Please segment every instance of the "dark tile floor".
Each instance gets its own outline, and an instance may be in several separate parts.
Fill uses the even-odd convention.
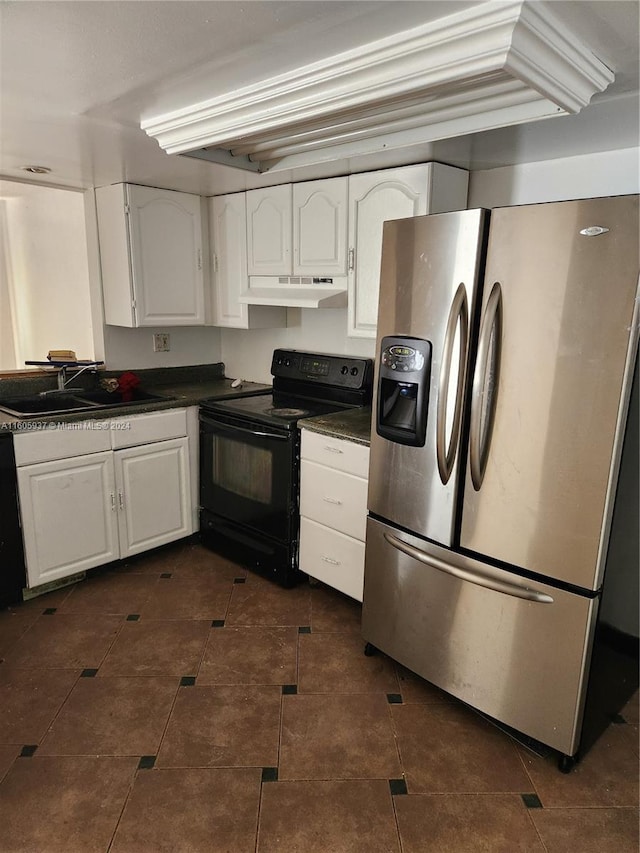
[[[99,853],[423,853],[638,853],[638,696],[571,775],[560,775],[553,759],[530,754],[477,715],[381,655],[365,657],[359,631],[359,605],[322,586],[284,590],[188,542],[167,549],[0,613],[0,845],[1,853]]]

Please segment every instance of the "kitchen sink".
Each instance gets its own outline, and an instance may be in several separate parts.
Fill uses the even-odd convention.
[[[75,394],[63,394],[20,396],[13,397],[0,400],[0,411],[18,418],[24,418],[65,414],[141,404],[162,401],[168,402],[171,398],[152,394],[141,391],[134,391],[131,400],[124,400],[121,393],[99,389]]]
[[[170,400],[171,398],[137,390],[133,391],[130,399],[123,399],[123,395],[119,392],[112,392],[101,389],[84,392],[76,394],[77,399],[90,402],[95,405],[106,406],[110,407],[117,406],[135,405],[137,404]]]

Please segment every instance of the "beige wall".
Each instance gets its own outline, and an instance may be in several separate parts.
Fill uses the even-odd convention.
[[[87,251],[84,218],[83,194],[77,192],[2,180],[0,188],[0,369],[14,369],[24,367],[24,361],[44,359],[50,349],[74,349],[79,358],[94,358],[94,349],[91,319]]]

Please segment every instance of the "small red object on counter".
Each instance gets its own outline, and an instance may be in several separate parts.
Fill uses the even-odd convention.
[[[127,402],[133,400],[134,392],[140,384],[140,380],[138,376],[132,372],[125,372],[118,378],[118,389],[122,395],[123,402]]]

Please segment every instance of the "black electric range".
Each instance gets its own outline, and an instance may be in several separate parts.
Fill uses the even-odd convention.
[[[203,542],[215,551],[286,586],[293,586],[301,577],[298,566],[300,438],[297,426],[299,420],[368,404],[371,399],[373,364],[371,359],[278,349],[273,352],[271,371],[274,378],[272,393],[224,400],[204,400],[200,407],[200,525]]]

